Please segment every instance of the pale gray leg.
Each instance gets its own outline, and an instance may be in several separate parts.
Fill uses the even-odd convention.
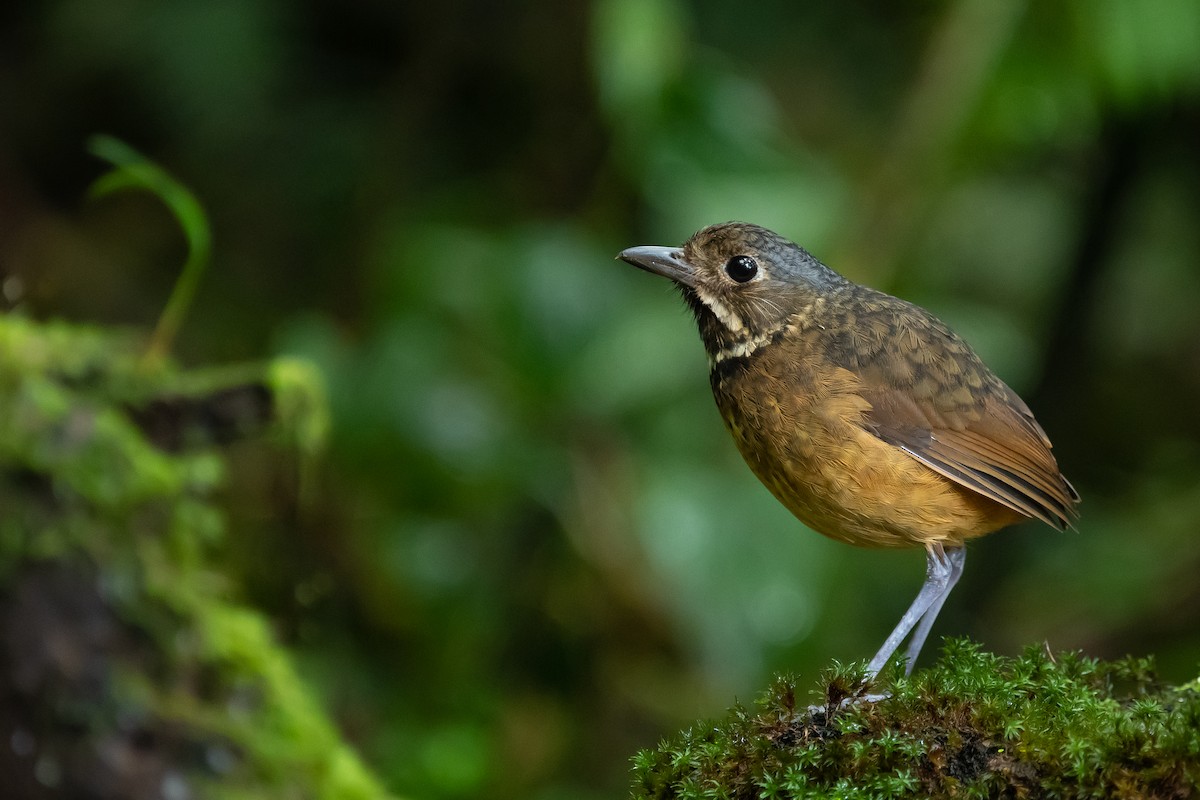
[[[939,543],[928,549],[926,579],[914,601],[868,665],[867,670],[867,680],[874,678],[885,665],[909,633],[920,623],[914,642],[907,651],[909,671],[938,612],[961,573],[965,562],[965,551],[961,548],[951,548],[947,553]]]
[[[924,643],[944,603],[962,575],[965,564],[965,548],[959,547],[944,550],[945,558],[949,563],[951,570],[946,586],[940,595],[928,609],[922,617],[911,638],[906,653],[906,662],[905,675],[910,675]]]

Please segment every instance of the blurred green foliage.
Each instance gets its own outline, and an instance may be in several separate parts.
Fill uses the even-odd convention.
[[[924,304],[959,330],[1032,405],[1084,500],[1079,535],[1020,528],[973,544],[971,567],[938,625],[1006,653],[1039,639],[1097,656],[1155,653],[1169,681],[1195,675],[1200,561],[1200,314],[1200,11],[1191,0],[812,5],[772,0],[746,7],[707,0],[602,0],[498,6],[460,0],[436,4],[245,0],[60,0],[0,10],[0,105],[0,288],[9,313],[151,327],[163,308],[186,250],[168,214],[136,194],[81,205],[86,188],[103,168],[81,146],[94,131],[109,131],[165,165],[202,199],[213,224],[212,263],[175,345],[183,362],[213,364],[284,353],[312,359],[326,378],[331,412],[330,453],[302,480],[257,450],[235,452],[225,502],[234,534],[222,546],[224,576],[273,619],[327,708],[392,791],[426,797],[609,797],[627,785],[627,754],[765,684],[774,669],[813,674],[831,658],[851,660],[871,653],[920,582],[921,555],[854,551],[803,531],[741,465],[708,398],[704,358],[690,321],[666,286],[611,260],[626,245],[678,243],[701,225],[738,217],[777,228],[850,277]]]
[[[167,410],[187,404],[181,388],[205,379],[201,373],[184,380],[167,362],[146,366],[135,337],[58,324],[39,326],[16,315],[0,317],[0,582],[4,622],[4,720],[11,738],[29,743],[3,755],[6,790],[14,796],[140,796],[370,799],[386,797],[383,789],[349,749],[301,679],[261,613],[229,600],[230,586],[210,561],[224,534],[224,519],[212,499],[226,473],[215,452],[170,452],[151,417],[194,418],[197,435],[219,412],[187,414]],[[268,392],[296,398],[307,389],[277,372]]]

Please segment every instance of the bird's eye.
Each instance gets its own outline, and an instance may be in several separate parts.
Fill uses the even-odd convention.
[[[754,258],[746,255],[739,255],[731,258],[725,265],[725,270],[728,276],[733,280],[739,283],[747,282],[756,276],[758,272],[758,265]]]

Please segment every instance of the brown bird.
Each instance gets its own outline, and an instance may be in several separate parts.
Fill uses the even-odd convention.
[[[619,253],[620,260],[675,281],[695,316],[709,357],[711,385],[718,408],[747,464],[771,492],[807,526],[833,539],[864,547],[924,547],[927,554],[926,580],[913,603],[868,665],[868,677],[878,674],[911,631],[906,668],[909,674],[936,616],[964,569],[966,541],[1032,517],[1061,530],[1073,525],[1079,496],[1059,470],[1048,439],[1025,403],[945,324],[913,304],[847,280],[795,244],[760,226],[733,222],[703,228],[680,247],[634,247]]]

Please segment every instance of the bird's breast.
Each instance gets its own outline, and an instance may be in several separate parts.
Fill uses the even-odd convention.
[[[871,406],[861,393],[862,384],[856,373],[827,361],[810,339],[815,333],[796,331],[785,340],[758,349],[748,358],[731,358],[715,364],[710,376],[716,403],[747,464],[770,491],[807,526],[832,538],[865,547],[901,547],[933,544],[959,545],[966,539],[987,533],[1019,518],[992,501],[941,476],[900,449],[877,438],[863,422]]]

